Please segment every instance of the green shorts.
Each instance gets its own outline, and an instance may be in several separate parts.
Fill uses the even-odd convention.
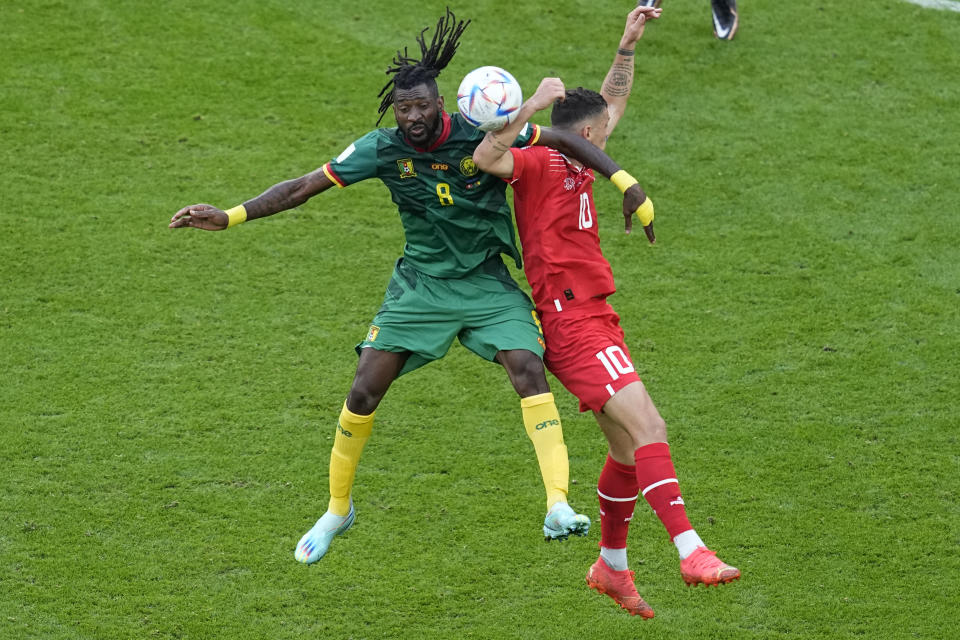
[[[544,346],[540,324],[529,298],[511,277],[500,256],[489,260],[466,276],[459,278],[439,278],[427,275],[405,264],[402,258],[397,261],[381,307],[373,320],[365,340],[357,345],[357,352],[368,347],[386,351],[412,353],[401,370],[401,375],[442,357],[446,354],[455,337],[467,348],[487,360],[493,361],[500,350],[527,349],[542,358]]]

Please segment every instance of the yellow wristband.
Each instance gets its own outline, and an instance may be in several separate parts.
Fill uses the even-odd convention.
[[[648,196],[641,205],[637,208],[635,212],[643,226],[645,227],[651,224],[654,218],[654,207],[650,198]]]
[[[623,193],[632,186],[639,183],[638,181],[626,171],[621,169],[610,176],[610,181]]]
[[[247,217],[247,213],[244,206],[241,204],[225,211],[229,219],[227,228],[240,224],[246,221]]]

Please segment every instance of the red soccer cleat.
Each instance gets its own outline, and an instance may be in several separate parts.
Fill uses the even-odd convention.
[[[681,576],[688,586],[694,586],[701,583],[708,586],[727,583],[740,578],[741,574],[739,569],[726,564],[716,557],[716,553],[704,547],[698,547],[694,552],[681,562]]]
[[[586,576],[586,581],[589,587],[602,594],[606,594],[632,615],[639,615],[645,619],[653,618],[655,614],[653,610],[639,595],[633,582],[634,572],[629,570],[617,571],[610,569],[601,556],[591,567]]]

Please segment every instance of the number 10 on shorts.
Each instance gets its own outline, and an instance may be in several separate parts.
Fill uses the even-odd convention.
[[[603,365],[609,374],[612,380],[617,380],[620,376],[634,372],[634,367],[622,349],[616,345],[611,345],[605,349],[596,353],[595,356]]]

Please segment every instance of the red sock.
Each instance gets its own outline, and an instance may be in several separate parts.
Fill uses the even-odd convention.
[[[601,535],[601,546],[612,549],[625,549],[629,525],[638,495],[638,489],[635,468],[615,461],[608,455],[598,481],[598,498],[600,505]]]
[[[634,453],[636,464],[636,478],[642,494],[666,528],[671,540],[679,534],[692,528],[686,514],[683,500],[667,443],[654,443],[638,448]]]

